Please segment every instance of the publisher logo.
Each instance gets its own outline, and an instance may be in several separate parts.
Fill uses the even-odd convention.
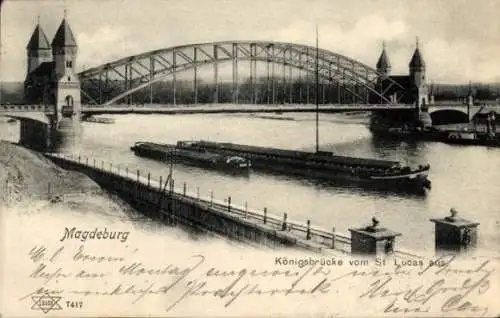
[[[31,297],[33,301],[33,306],[30,308],[33,310],[40,310],[46,314],[52,310],[62,310],[62,308],[58,303],[61,299],[61,297],[56,296],[52,296],[47,293],[44,294],[40,296],[33,296]]]

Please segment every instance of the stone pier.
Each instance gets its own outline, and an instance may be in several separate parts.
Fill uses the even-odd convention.
[[[435,223],[435,247],[437,253],[446,252],[453,252],[458,253],[471,250],[476,247],[478,234],[477,227],[479,223],[464,219],[457,216],[458,213],[453,207],[450,211],[450,215],[443,218],[439,218],[431,219],[431,221]]]
[[[394,254],[396,237],[401,235],[401,234],[379,226],[379,221],[374,217],[372,220],[372,225],[360,228],[352,229],[348,229],[351,233],[351,253],[356,255],[377,256]]]

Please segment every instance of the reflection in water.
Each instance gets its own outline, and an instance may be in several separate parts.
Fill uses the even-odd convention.
[[[427,152],[429,149],[429,143],[412,140],[397,140],[385,138],[377,136],[372,136],[370,146],[370,152],[374,153],[377,156],[383,157],[390,156],[396,156],[400,160],[406,163],[413,164],[422,164],[426,162]]]

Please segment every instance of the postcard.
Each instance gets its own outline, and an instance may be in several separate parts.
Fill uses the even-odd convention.
[[[500,94],[499,31],[495,23],[500,11],[499,1],[432,1],[257,0],[253,1],[199,0],[47,0],[43,1],[9,0],[1,2],[0,41],[0,317],[499,317],[500,205]]]

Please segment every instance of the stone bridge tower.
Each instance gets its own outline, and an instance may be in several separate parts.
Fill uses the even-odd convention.
[[[412,96],[415,102],[416,106],[420,108],[424,105],[424,109],[428,104],[428,89],[426,83],[426,66],[423,58],[419,48],[419,42],[417,38],[416,48],[409,64],[409,76],[410,88],[412,92]]]
[[[423,126],[432,126],[432,120],[428,112],[429,96],[428,88],[426,82],[426,66],[419,47],[419,41],[417,37],[416,43],[416,47],[409,64],[409,82],[412,99],[416,107],[416,116],[417,124]]]
[[[50,81],[47,77],[43,79],[36,73],[40,73],[37,70],[50,66],[52,61],[52,56],[51,47],[44,31],[39,22],[33,32],[27,46],[27,75],[24,84],[24,103],[45,103],[47,89],[46,84]],[[50,73],[50,69],[47,71]]]
[[[381,54],[376,64],[376,71],[381,74],[385,76],[390,76],[391,70],[391,65],[386,50],[386,46],[384,41]],[[384,79],[380,77],[379,77],[377,81],[377,85],[378,87],[382,92],[384,89]],[[383,99],[381,97],[380,99],[380,103],[383,103]]]
[[[56,112],[50,119],[51,122],[52,142],[51,148],[55,151],[69,151],[79,145],[81,138],[82,131],[81,124],[81,93],[80,82],[76,70],[75,71],[78,49],[76,40],[65,17],[57,30],[51,45],[54,65],[53,70],[53,78],[54,100],[56,108]]]
[[[73,151],[80,143],[82,131],[81,126],[81,94],[80,83],[75,68],[78,49],[74,36],[65,17],[57,30],[50,46],[41,24],[37,25],[31,37],[27,47],[28,58],[27,65],[27,75],[24,84],[24,100],[26,104],[36,104],[45,106],[45,111],[40,114],[40,118],[29,118],[29,116],[20,119],[21,125],[20,143],[32,148],[43,151],[64,152]]]
[[[383,45],[382,52],[377,62],[376,67],[377,72],[382,74],[386,76],[389,76],[391,71],[391,66],[386,50],[386,46],[384,41]]]
[[[39,23],[38,23],[33,33],[27,46],[28,63],[27,68],[27,74],[29,74],[39,67],[43,63],[52,61],[51,47],[45,33]]]

